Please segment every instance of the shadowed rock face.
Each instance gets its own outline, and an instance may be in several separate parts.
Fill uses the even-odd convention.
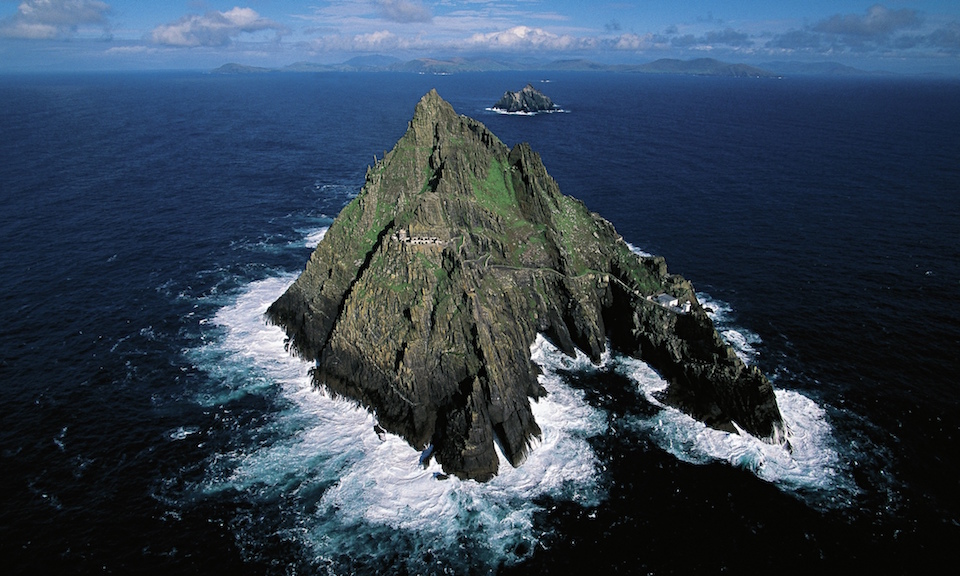
[[[406,133],[384,159],[368,169],[362,192],[340,213],[295,283],[267,310],[268,319],[286,330],[293,351],[316,364],[312,372],[316,384],[373,410],[383,428],[402,437],[419,450],[433,443],[434,454],[446,472],[482,481],[493,478],[498,468],[495,440],[513,467],[522,463],[539,432],[529,402],[546,394],[536,379],[540,369],[530,360],[530,347],[539,331],[569,355],[580,349],[597,362],[608,340],[618,351],[646,360],[672,384],[664,399],[714,427],[734,430],[732,423],[759,437],[779,438],[783,426],[771,385],[756,368],[747,368],[717,334],[686,279],[668,274],[663,258],[635,256],[607,220],[589,212],[582,203],[561,193],[536,154],[524,143],[509,149],[479,122],[457,114],[434,90],[420,100]],[[690,304],[687,314],[647,298],[665,293]]]
[[[513,113],[519,112],[532,113],[558,110],[557,106],[553,103],[551,99],[538,90],[534,88],[531,84],[527,84],[522,90],[516,92],[506,91],[503,96],[493,107],[494,109]]]

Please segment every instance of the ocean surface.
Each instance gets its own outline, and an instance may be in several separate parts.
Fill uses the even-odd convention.
[[[172,72],[0,76],[0,558],[5,574],[336,574],[805,573],[826,568],[910,574],[953,559],[960,534],[960,81],[930,78],[742,79],[569,73],[217,75]],[[527,462],[486,484],[433,478],[438,467],[419,468],[419,454],[394,436],[378,437],[367,412],[311,388],[305,363],[286,354],[281,331],[264,323],[262,312],[298,274],[335,215],[360,190],[366,169],[402,136],[417,100],[434,86],[460,112],[483,122],[508,145],[529,141],[561,188],[609,220],[637,250],[665,256],[670,270],[691,279],[727,341],[771,377],[792,436],[793,453],[746,437],[714,432],[653,399],[663,381],[642,362],[607,354],[600,365],[564,356],[541,339],[530,348],[550,396],[534,406],[545,437]],[[566,111],[529,117],[496,114],[487,108],[503,94],[532,81]]]

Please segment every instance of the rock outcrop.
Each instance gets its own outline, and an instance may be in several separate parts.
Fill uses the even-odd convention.
[[[530,359],[530,346],[540,332],[569,355],[580,349],[597,362],[609,341],[618,351],[645,360],[671,382],[665,400],[712,426],[733,431],[735,425],[761,438],[777,438],[784,429],[771,385],[757,369],[746,367],[718,335],[686,279],[668,273],[663,258],[636,256],[609,223],[561,191],[527,143],[510,149],[480,123],[459,114],[433,90],[420,100],[405,134],[385,157],[369,168],[361,194],[342,210],[296,281],[268,310],[268,319],[286,330],[292,351],[316,363],[312,373],[316,384],[365,406],[376,414],[380,426],[423,450],[429,445],[446,472],[485,482],[498,471],[497,443],[513,467],[521,464],[540,432],[529,402],[547,394],[537,381],[539,367]]]
[[[550,112],[559,110],[559,107],[553,103],[551,99],[535,88],[531,84],[527,84],[522,90],[516,92],[506,91],[503,96],[492,108],[499,111],[513,113],[524,113],[531,114],[541,112]]]

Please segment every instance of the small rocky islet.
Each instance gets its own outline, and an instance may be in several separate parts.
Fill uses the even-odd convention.
[[[538,90],[531,84],[527,84],[524,88],[519,91],[508,91],[493,105],[491,109],[499,112],[519,114],[534,114],[544,112],[552,112],[561,111],[560,107],[554,103],[551,99]]]
[[[420,99],[406,132],[387,155],[368,169],[361,193],[337,216],[296,281],[267,310],[267,320],[284,328],[291,351],[314,363],[312,379],[331,393],[354,400],[375,414],[380,428],[400,436],[419,451],[430,447],[445,473],[480,481],[490,480],[498,472],[497,444],[511,465],[520,466],[541,432],[529,403],[546,395],[529,351],[539,332],[568,355],[580,350],[596,362],[607,347],[649,363],[669,383],[663,401],[716,428],[783,442],[784,426],[770,381],[755,367],[747,367],[718,334],[687,279],[668,273],[664,258],[635,255],[610,223],[561,191],[527,143],[509,148],[482,124],[458,113],[433,90]]]

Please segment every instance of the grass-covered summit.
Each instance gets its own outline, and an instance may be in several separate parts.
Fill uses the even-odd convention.
[[[287,331],[293,351],[315,363],[314,382],[375,412],[381,426],[422,450],[430,443],[445,472],[484,481],[498,472],[495,439],[512,465],[520,466],[540,430],[530,410],[530,401],[546,394],[537,381],[538,367],[530,360],[530,347],[539,331],[568,354],[578,348],[597,361],[608,342],[619,351],[646,360],[672,384],[667,400],[713,426],[734,431],[733,423],[759,437],[779,437],[783,426],[771,385],[757,369],[746,367],[717,334],[686,279],[668,274],[662,258],[636,256],[611,224],[559,190],[536,154],[524,143],[510,149],[480,123],[459,114],[433,90],[420,99],[406,133],[383,159],[368,169],[363,190],[337,217],[297,280],[268,310],[269,319]],[[667,293],[682,307],[659,304],[655,298]]]

